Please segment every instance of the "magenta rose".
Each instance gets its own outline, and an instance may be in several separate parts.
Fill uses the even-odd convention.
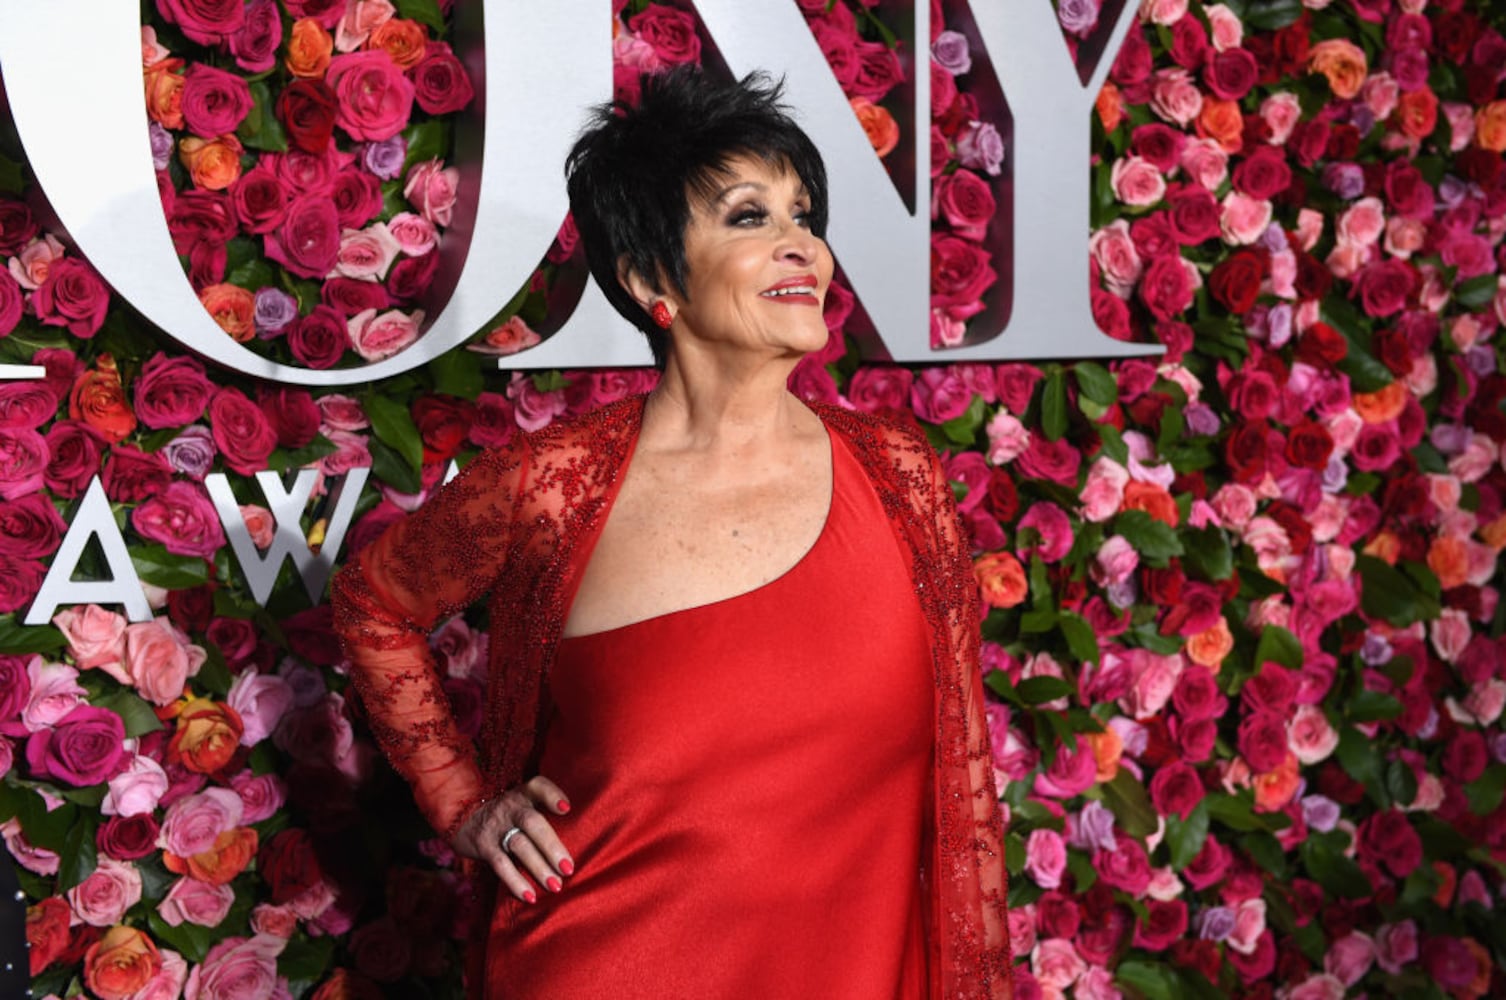
[[[689,13],[669,6],[654,4],[628,19],[628,26],[635,36],[647,44],[662,63],[669,65],[700,61],[701,41],[696,33],[694,19]]]
[[[1151,875],[1149,861],[1142,844],[1123,834],[1115,834],[1115,848],[1111,850],[1096,850],[1091,860],[1102,881],[1110,887],[1120,889],[1136,897],[1143,895],[1149,886]]]
[[[186,426],[203,416],[214,389],[213,383],[206,377],[203,366],[198,360],[186,355],[169,356],[160,351],[144,364],[133,385],[134,410],[138,419],[144,426],[155,429]]]
[[[1203,79],[1212,93],[1221,99],[1237,101],[1244,97],[1255,84],[1260,72],[1259,65],[1254,55],[1246,49],[1235,47],[1214,54],[1204,66]]]
[[[1163,951],[1184,936],[1188,928],[1188,915],[1186,903],[1180,899],[1166,900],[1151,899],[1146,901],[1147,914],[1137,922],[1133,938],[1133,946],[1150,951]]]
[[[0,499],[10,500],[35,491],[42,486],[49,459],[48,445],[43,436],[32,429],[0,427]]]
[[[986,229],[996,211],[996,200],[987,182],[971,171],[961,169],[938,181],[935,189],[936,209],[952,227],[955,234],[979,242],[985,237]]]
[[[222,193],[192,189],[178,194],[167,212],[167,225],[176,251],[187,256],[198,244],[221,245],[237,234],[237,224],[230,199]]]
[[[334,177],[331,198],[335,205],[342,229],[361,229],[382,210],[382,199],[380,186],[374,175],[362,170],[347,168]]]
[[[1393,808],[1365,818],[1358,831],[1357,845],[1360,858],[1386,869],[1397,878],[1405,878],[1422,863],[1422,840],[1404,813]]]
[[[1266,711],[1254,711],[1241,722],[1238,732],[1238,750],[1255,773],[1262,773],[1273,771],[1285,761],[1288,751],[1286,728],[1283,718],[1275,713]]]
[[[291,325],[287,336],[290,349],[294,357],[301,363],[313,369],[329,369],[338,362],[349,344],[345,320],[338,312],[326,305],[320,305]]]
[[[321,302],[347,319],[368,310],[379,311],[387,309],[391,304],[390,296],[384,287],[375,281],[362,280],[345,277],[334,277],[324,282],[320,292]]]
[[[230,189],[230,204],[239,223],[247,232],[261,234],[269,233],[281,226],[286,216],[290,196],[285,182],[264,163],[258,162],[257,166],[243,174]]]
[[[263,73],[275,67],[276,53],[282,41],[282,23],[276,0],[253,0],[245,6],[243,26],[229,38],[229,48],[239,67],[251,73]]]
[[[1082,454],[1067,440],[1050,441],[1042,434],[1032,434],[1027,448],[1016,460],[1015,467],[1019,474],[1026,478],[1047,480],[1069,486],[1076,485]]]
[[[914,380],[914,373],[906,368],[874,365],[861,367],[852,377],[847,386],[847,398],[858,409],[871,413],[904,409]]]
[[[1160,769],[1150,783],[1150,791],[1157,813],[1164,816],[1175,814],[1185,821],[1196,806],[1204,797],[1204,789],[1196,771],[1185,762],[1175,761]]]
[[[96,845],[103,854],[122,860],[137,860],[155,852],[159,828],[155,820],[149,812],[132,816],[111,816],[96,832]]]
[[[59,403],[58,397],[47,383],[27,381],[0,384],[0,428],[17,429],[37,429],[56,416]]]
[[[85,339],[92,338],[100,329],[109,305],[109,290],[89,264],[73,258],[64,258],[52,262],[47,277],[32,296],[32,308],[43,324],[66,327],[73,336]]]
[[[109,709],[79,704],[51,727],[38,730],[27,740],[26,755],[32,773],[39,778],[59,781],[78,787],[88,787],[105,781],[120,770],[128,756],[123,745],[125,737],[124,725],[120,717]]]
[[[997,276],[991,266],[988,252],[959,237],[947,234],[933,234],[931,260],[931,285],[933,306],[968,306],[978,301],[986,290],[993,284]]]
[[[474,97],[474,90],[464,67],[456,57],[448,44],[430,40],[426,45],[424,57],[412,70],[415,99],[423,110],[432,115],[450,114],[466,107]]]
[[[1362,308],[1368,316],[1378,318],[1392,315],[1402,310],[1417,287],[1417,273],[1407,262],[1391,257],[1386,257],[1362,268],[1354,280],[1351,295],[1359,297]]]
[[[345,13],[347,5],[345,0],[285,0],[284,5],[293,19],[312,18],[328,31],[334,31]],[[443,9],[449,4],[441,4]]]
[[[27,667],[28,658],[20,656],[0,655],[0,734],[21,735],[27,731],[17,723],[17,719],[24,707],[30,702],[31,682]]]
[[[265,249],[268,258],[277,262],[299,277],[322,280],[333,267],[340,247],[340,231],[337,207],[329,198],[306,193],[288,204],[282,225],[276,231],[265,234]]]
[[[1194,291],[1187,266],[1179,255],[1158,256],[1151,260],[1143,275],[1138,289],[1140,297],[1154,317],[1163,321],[1171,320],[1185,310],[1192,302]]]
[[[13,331],[19,323],[23,312],[24,300],[21,287],[8,271],[0,271],[0,337],[4,337]]]
[[[76,420],[59,420],[49,427],[44,443],[48,455],[44,475],[45,486],[59,498],[71,499],[82,494],[90,481],[99,471],[101,452],[106,443],[102,435],[87,424]]]
[[[172,483],[160,494],[147,500],[132,512],[131,523],[136,532],[148,541],[159,542],[172,554],[211,558],[225,543],[223,530],[214,507],[202,485],[180,480]]]
[[[207,140],[235,131],[255,105],[249,87],[241,76],[201,63],[190,63],[184,75],[182,110],[184,121],[189,130]]]
[[[226,386],[217,391],[210,403],[208,413],[215,443],[228,467],[234,471],[249,475],[264,468],[268,457],[277,445],[277,436],[261,409],[236,389]]]
[[[1221,208],[1211,192],[1197,184],[1179,184],[1170,186],[1165,197],[1169,207],[1169,220],[1179,242],[1185,245],[1195,245],[1219,236],[1221,232],[1220,224]]]
[[[243,0],[157,0],[156,7],[165,20],[178,26],[187,38],[202,45],[218,46],[241,29],[245,18],[245,6]]]
[[[355,140],[382,141],[400,132],[409,122],[415,94],[414,87],[384,49],[338,55],[333,59],[326,74],[326,81],[340,100],[335,122]]]
[[[126,444],[118,444],[111,447],[103,472],[102,483],[109,500],[119,503],[139,502],[164,490],[172,480],[173,469],[160,452],[148,453]]]

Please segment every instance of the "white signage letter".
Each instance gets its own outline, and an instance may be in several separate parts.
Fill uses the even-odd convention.
[[[99,479],[97,475],[91,481],[71,520],[69,529],[23,621],[24,625],[43,625],[49,622],[59,605],[86,604],[122,604],[129,620],[139,622],[152,620],[152,612]],[[97,536],[113,579],[102,581],[76,581],[72,578],[91,535]]]

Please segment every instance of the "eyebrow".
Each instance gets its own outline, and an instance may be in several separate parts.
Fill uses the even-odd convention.
[[[718,192],[712,203],[719,205],[726,202],[734,193],[746,188],[761,193],[767,193],[768,187],[760,182],[754,181],[741,181],[725,187]],[[796,192],[797,198],[809,199],[810,195],[806,186],[802,183]]]

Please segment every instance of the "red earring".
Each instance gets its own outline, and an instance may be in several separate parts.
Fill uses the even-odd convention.
[[[651,316],[656,325],[666,330],[672,325],[673,317],[668,307],[663,300],[656,300],[651,307]]]

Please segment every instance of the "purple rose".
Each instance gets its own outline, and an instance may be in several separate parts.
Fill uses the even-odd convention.
[[[968,73],[971,68],[970,48],[966,37],[957,31],[947,30],[940,33],[932,44],[931,51],[934,61],[953,76]]]
[[[182,111],[185,123],[189,130],[202,137],[212,139],[235,131],[254,105],[248,83],[239,75],[215,68],[203,63],[191,63],[184,76],[182,99]]]
[[[395,135],[383,140],[369,143],[365,145],[362,157],[363,164],[370,173],[383,180],[392,180],[400,175],[406,155],[406,143],[401,135]]]
[[[339,221],[336,207],[330,198],[306,194],[295,199],[288,205],[282,226],[264,238],[267,257],[279,263],[299,277],[321,279],[334,267],[340,244]]]
[[[18,282],[6,270],[0,273],[0,337],[6,336],[16,328],[22,316],[24,302],[22,290]]]
[[[217,453],[209,429],[201,425],[194,425],[188,427],[161,449],[160,454],[175,471],[202,480],[211,470]]]
[[[229,37],[229,46],[238,66],[251,73],[262,73],[275,67],[276,53],[282,41],[282,27],[280,14],[275,0],[252,0],[246,5],[244,15],[245,19],[241,29]]]
[[[1057,11],[1057,16],[1063,30],[1080,38],[1086,38],[1096,26],[1099,18],[1100,8],[1098,0],[1060,0]]]
[[[1223,906],[1215,906],[1203,911],[1196,920],[1196,931],[1199,939],[1214,941],[1223,941],[1233,932],[1235,924],[1235,914],[1230,908]]]
[[[186,355],[168,356],[160,351],[144,365],[134,384],[134,408],[138,419],[144,426],[156,429],[184,426],[201,417],[214,390],[214,386],[206,377],[203,366],[199,361]]]
[[[973,121],[969,123],[957,138],[956,153],[962,165],[974,169],[980,169],[995,177],[1001,172],[1005,151],[1004,141],[993,124]]]
[[[1352,200],[1364,193],[1365,181],[1362,169],[1356,163],[1330,163],[1323,170],[1322,179],[1323,185],[1340,198],[1346,200]]]
[[[97,785],[119,773],[128,757],[123,745],[125,734],[122,718],[110,710],[86,705],[78,705],[53,726],[33,733],[27,742],[26,757],[32,773],[39,778],[56,780],[78,787]]]
[[[146,540],[162,543],[168,552],[178,555],[212,557],[225,543],[225,537],[215,509],[205,489],[197,483],[174,481],[159,495],[148,500],[131,513],[131,522],[137,533]]]
[[[171,160],[174,149],[174,141],[172,135],[157,122],[151,122],[148,128],[154,169],[160,171],[166,170]]]
[[[190,40],[206,46],[216,46],[240,30],[244,23],[245,11],[243,0],[157,0],[157,9],[165,20],[178,26]]]
[[[52,263],[47,277],[33,295],[32,306],[39,319],[46,325],[65,326],[73,336],[85,339],[92,338],[102,326],[109,303],[109,289],[89,265],[77,259],[63,258]]]
[[[298,304],[295,298],[282,290],[268,286],[260,289],[255,293],[254,308],[254,322],[257,333],[265,338],[283,332],[288,325],[298,318]]]

